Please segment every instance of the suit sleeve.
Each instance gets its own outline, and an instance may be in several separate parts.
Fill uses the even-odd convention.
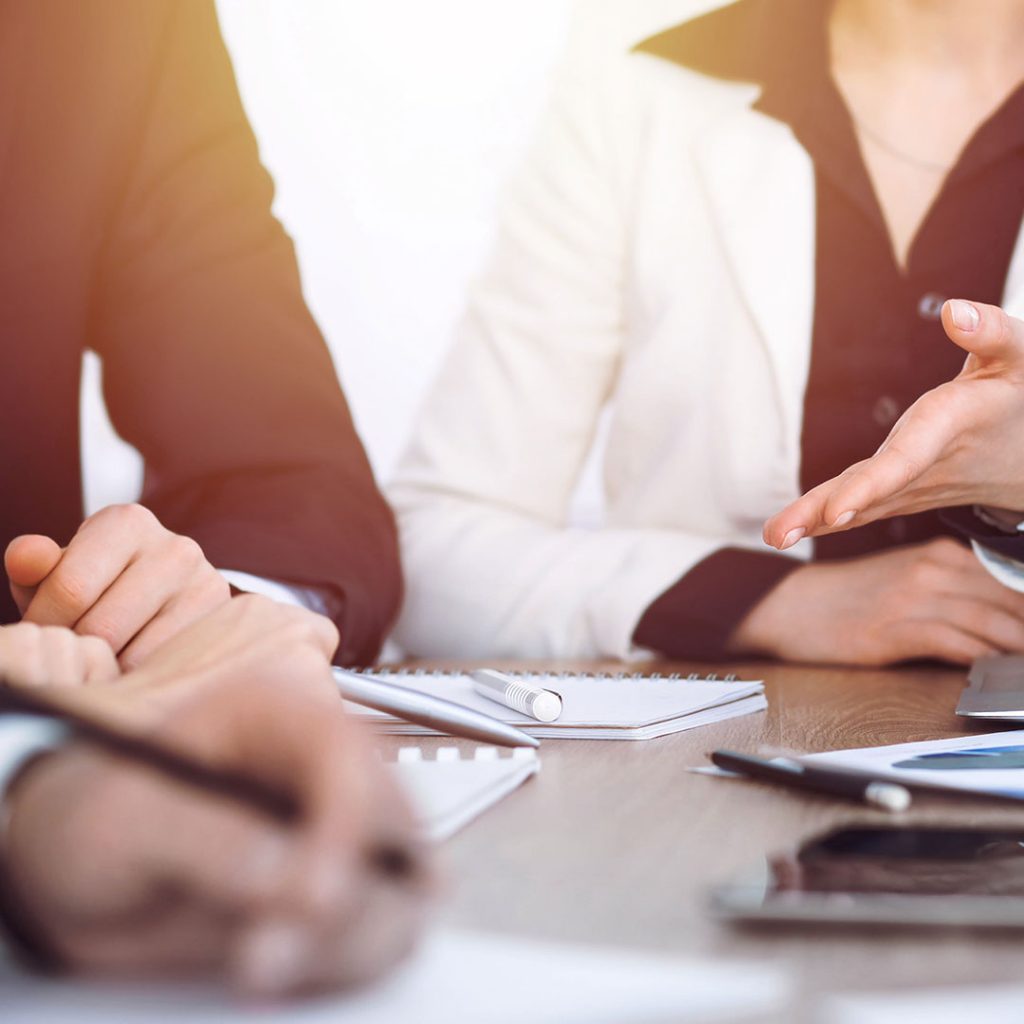
[[[143,501],[169,528],[196,538],[214,565],[324,592],[342,635],[339,661],[366,664],[374,658],[400,601],[400,578],[393,518],[377,488],[344,399],[326,346],[303,300],[293,246],[271,211],[273,188],[243,110],[211,1],[173,0],[165,5],[165,22],[151,80],[138,85],[148,92],[144,116],[126,163],[123,188],[104,243],[92,327],[93,344],[103,359],[105,394],[113,423],[121,435],[141,451],[146,465]]]
[[[722,538],[672,528],[606,524],[591,529],[573,525],[570,513],[573,491],[598,435],[602,415],[617,385],[625,342],[631,175],[624,140],[637,134],[618,122],[628,116],[603,68],[623,60],[622,47],[612,52],[585,24],[575,40],[532,152],[507,196],[491,261],[474,290],[453,348],[430,395],[390,493],[399,515],[408,594],[396,637],[409,653],[426,656],[573,658],[630,657],[635,651],[634,632],[647,608],[688,571],[724,545]]]
[[[751,610],[802,563],[777,552],[765,552],[723,547],[696,565],[648,606],[634,632],[633,641],[639,646],[672,658],[708,661],[728,660],[737,653],[729,647],[733,633]]]

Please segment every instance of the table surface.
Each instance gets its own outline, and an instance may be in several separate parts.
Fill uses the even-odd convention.
[[[815,751],[950,737],[981,731],[953,714],[965,673],[938,668],[858,670],[753,663],[728,667],[742,678],[765,679],[768,711],[649,741],[543,741],[541,773],[446,843],[440,855],[448,886],[441,916],[456,925],[533,937],[674,953],[781,963],[796,980],[799,1006],[787,1020],[800,1020],[818,993],[1020,980],[1022,936],[955,931],[929,933],[885,930],[741,929],[713,920],[706,910],[708,888],[818,833],[849,823],[995,824],[1024,828],[1024,809],[1004,801],[917,794],[912,809],[897,818],[853,804],[756,783],[696,775],[684,769],[706,763],[705,753],[719,747],[751,752],[764,748]],[[699,671],[701,666],[658,665],[650,671]],[[423,739],[424,750],[454,741]],[[603,667],[590,664],[572,667],[593,671]]]

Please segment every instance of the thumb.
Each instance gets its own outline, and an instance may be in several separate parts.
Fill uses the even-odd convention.
[[[14,539],[7,547],[4,558],[5,569],[11,585],[11,591],[20,612],[24,616],[34,594],[35,588],[57,567],[64,550],[54,541],[48,537],[36,535],[24,535]]]
[[[943,326],[949,338],[959,346],[982,362],[997,362],[1017,364],[1024,368],[1024,322],[1007,314],[998,306],[976,303],[961,299],[951,299],[944,303],[941,314]]]

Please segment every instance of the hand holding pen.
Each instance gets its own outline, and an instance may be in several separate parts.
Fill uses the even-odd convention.
[[[316,617],[257,598],[240,598],[173,640],[139,672],[110,685],[71,691],[25,690],[26,699],[57,699],[110,733],[133,736],[123,757],[112,757],[95,744],[74,742],[29,767],[14,789],[5,850],[7,873],[33,923],[70,969],[85,973],[112,969],[181,974],[220,972],[248,996],[272,997],[355,984],[384,970],[408,951],[420,929],[429,900],[430,874],[411,816],[357,724],[341,712],[328,663],[334,640]]]

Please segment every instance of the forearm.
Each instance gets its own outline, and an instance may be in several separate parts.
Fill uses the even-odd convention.
[[[293,246],[272,212],[273,188],[241,104],[212,3],[168,3],[163,58],[139,87],[150,97],[130,150],[132,158],[119,175],[121,199],[105,228],[94,298],[93,343],[103,360],[106,403],[118,432],[141,452],[147,466],[142,501],[168,529],[198,541],[211,564],[321,592],[343,638],[338,658],[352,664],[372,661],[396,611],[401,589],[394,525],[353,424],[326,345],[304,301]]]
[[[737,630],[756,606],[801,563],[783,555],[732,548],[723,548],[706,558],[687,572],[647,608],[633,635],[636,645],[673,658],[709,661],[723,660],[744,653],[765,653],[761,650],[744,650],[744,637],[737,635]]]
[[[341,664],[371,664],[396,616],[402,591],[397,537],[392,513],[377,490],[367,467],[365,476],[343,477],[334,473],[299,473],[263,480],[239,480],[236,484],[226,483],[208,499],[200,480],[171,494],[158,494],[152,509],[165,525],[198,541],[208,561],[224,570],[266,580],[299,594],[314,596],[312,602],[304,598],[299,603],[332,619],[342,637],[336,661]],[[254,590],[253,585],[243,585],[226,577],[242,590]],[[280,592],[266,596],[280,598]]]
[[[687,569],[704,559],[720,545],[713,538],[659,529],[584,529],[554,526],[493,504],[402,489],[395,491],[402,526],[408,595],[396,636],[407,651],[421,656],[627,658],[634,654],[633,632],[645,609]]]

